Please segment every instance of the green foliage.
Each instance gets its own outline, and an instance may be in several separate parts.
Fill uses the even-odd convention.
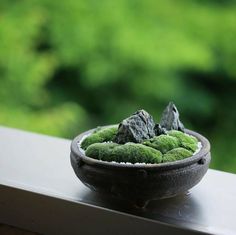
[[[111,160],[115,157],[112,154],[114,148],[118,146],[118,144],[114,143],[94,143],[89,146],[88,147],[85,152],[86,156],[96,159],[106,161],[113,161]],[[115,160],[117,158],[116,156]]]
[[[94,158],[105,161],[127,162],[134,163],[161,163],[162,159],[162,153],[159,151],[147,146],[141,145],[143,144],[131,143],[132,142],[121,145],[113,143],[95,143],[89,146],[85,152],[86,156],[93,158]]]
[[[1,0],[0,7],[1,26],[0,31],[0,124],[6,125],[53,135],[71,138],[82,131],[98,125],[104,125],[118,122],[138,109],[143,108],[154,114],[156,119],[169,100],[173,100],[178,107],[185,126],[200,132],[210,139],[212,147],[212,167],[229,171],[236,172],[236,146],[232,143],[236,141],[235,128],[236,112],[235,106],[236,70],[235,62],[236,54],[236,1],[188,0],[173,1],[145,0],[97,1],[89,0],[73,1],[27,0],[17,1]]]
[[[196,137],[189,135],[187,135],[182,132],[174,130],[172,130],[168,132],[168,136],[169,135],[178,139],[179,143],[179,147],[182,147],[188,150],[193,153],[197,150],[198,146],[198,139],[197,141]]]
[[[100,143],[108,141],[112,141],[116,135],[117,134],[118,126],[116,125],[117,126],[107,127],[109,128],[104,128],[96,130],[90,135],[83,140],[81,144],[81,147],[85,150],[92,144],[96,143]]]
[[[178,147],[180,148],[176,148],[169,151],[165,154],[163,156],[163,163],[167,162],[171,162],[184,159],[191,156],[192,154],[193,153],[189,151],[184,148]]]
[[[164,154],[165,153],[172,149],[179,147],[179,142],[177,138],[168,135],[164,135],[164,134],[152,138],[143,142],[142,144],[143,144],[150,147],[154,148],[158,150]]]
[[[145,141],[140,144],[130,142],[125,144],[120,145],[116,143],[103,143],[106,141],[112,141],[117,133],[117,126],[113,127],[103,128],[98,128],[90,135],[83,140],[81,144],[81,147],[86,150],[85,152],[87,156],[93,158],[106,161],[126,162],[135,163],[155,163],[168,162],[180,160],[187,157],[190,157],[197,148],[197,144],[198,142],[196,138],[192,136],[184,134],[183,132],[173,130],[168,132],[168,136],[163,134],[152,138]],[[164,155],[162,160],[162,154]]]

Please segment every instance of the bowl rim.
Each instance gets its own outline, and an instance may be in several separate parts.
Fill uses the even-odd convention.
[[[79,146],[79,142],[86,136],[92,133],[96,128],[94,128],[80,134],[73,139],[71,143],[71,152],[75,158],[81,160],[85,163],[90,165],[97,166],[105,168],[121,168],[128,169],[126,168],[138,169],[142,168],[149,169],[174,169],[194,164],[194,163],[198,162],[207,155],[209,154],[210,150],[210,144],[207,138],[206,138],[202,135],[194,131],[187,129],[185,129],[185,133],[193,136],[196,137],[201,144],[202,146],[199,152],[187,158],[180,160],[172,162],[148,164],[143,163],[135,164],[121,164],[117,162],[112,162],[104,161],[92,158],[86,156],[85,153],[80,150]],[[110,125],[106,126],[101,126],[103,127],[107,127],[112,126],[114,125]]]

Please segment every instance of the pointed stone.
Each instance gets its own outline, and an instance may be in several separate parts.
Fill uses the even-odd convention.
[[[161,128],[163,128],[167,130],[167,131],[172,130],[178,130],[184,132],[184,126],[180,120],[179,117],[179,113],[176,107],[173,102],[170,102],[165,109],[162,114],[161,120],[160,122]]]
[[[155,134],[154,130],[155,124],[153,118],[149,113],[144,110],[139,110],[129,117],[125,119],[120,123],[118,128],[118,132],[115,138],[115,142],[122,144],[129,142],[141,143],[143,140],[151,138],[155,136]]]

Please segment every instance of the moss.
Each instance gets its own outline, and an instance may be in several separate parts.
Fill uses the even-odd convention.
[[[123,145],[121,145],[114,143],[97,143],[90,145],[85,152],[86,156],[97,159],[107,161],[125,162],[138,163],[160,163],[162,160],[162,153],[159,151],[150,147],[142,145],[142,144],[131,143],[127,143]]]
[[[162,135],[157,136],[151,139],[147,140],[142,143],[143,144],[150,147],[154,148],[162,152],[163,154],[167,152],[172,149],[179,147],[179,142],[177,138],[167,135],[162,134]]]
[[[115,126],[104,128],[99,127],[90,135],[83,140],[81,144],[81,147],[85,150],[87,149],[89,145],[96,143],[101,143],[107,141],[112,141],[114,137],[115,137],[117,133],[118,127],[116,124]]]
[[[197,150],[198,146],[198,140],[193,136],[187,135],[182,132],[174,130],[172,130],[167,133],[167,134],[173,137],[176,137],[179,141],[179,146],[184,148],[192,152],[193,153]]]
[[[184,159],[191,156],[192,154],[193,153],[188,150],[184,148],[178,147],[180,148],[176,148],[169,151],[165,154],[163,156],[163,162],[170,162],[179,160]]]
[[[85,154],[89,157],[105,161],[127,162],[136,163],[154,163],[169,162],[183,159],[192,155],[197,148],[197,144],[198,142],[196,138],[175,130],[169,131],[167,135],[163,134],[147,140],[141,144],[135,143],[130,142],[122,145],[115,143],[102,143],[108,141],[113,141],[117,133],[118,126],[111,126],[113,127],[104,128],[98,127],[92,134],[82,141],[81,147],[86,150]]]
[[[88,147],[85,152],[86,156],[97,159],[102,160],[111,161],[113,160],[108,160],[112,158],[112,150],[119,145],[115,143],[95,143],[88,146]]]

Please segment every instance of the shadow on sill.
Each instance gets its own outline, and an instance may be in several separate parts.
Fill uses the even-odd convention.
[[[40,234],[36,233],[31,232],[21,229],[11,226],[3,224],[0,224],[0,234],[3,235],[38,235]]]

